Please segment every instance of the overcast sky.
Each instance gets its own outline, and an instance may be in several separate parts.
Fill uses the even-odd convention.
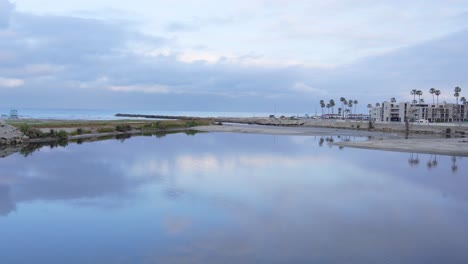
[[[185,1],[175,0],[171,1],[51,0],[0,0],[0,108],[60,108],[225,111],[251,111],[272,112],[275,104],[283,112],[314,112],[320,99],[338,101],[341,96],[358,100],[358,108],[364,110],[366,105],[395,97],[399,100],[411,100],[410,89],[423,89],[425,101],[433,101],[428,92],[432,86],[443,91],[440,100],[454,101],[453,86],[462,86],[462,96],[468,95],[468,84],[466,71],[468,64],[468,0],[428,1],[311,1],[256,0],[218,1],[211,0]]]

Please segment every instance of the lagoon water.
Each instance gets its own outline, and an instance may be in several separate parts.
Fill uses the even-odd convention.
[[[192,136],[181,133],[158,137],[134,137],[124,140],[116,139],[78,144],[72,143],[65,147],[43,147],[35,152],[16,153],[0,160],[0,263],[305,263],[468,263],[468,174],[464,172],[468,167],[467,158],[330,147],[327,142],[331,139],[311,136],[278,136],[228,133],[200,133]]]

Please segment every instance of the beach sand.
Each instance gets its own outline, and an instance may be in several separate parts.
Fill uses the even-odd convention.
[[[460,156],[468,156],[468,139],[462,138],[443,138],[439,135],[409,135],[407,139],[404,134],[391,133],[357,130],[305,127],[290,127],[235,124],[225,124],[227,125],[195,127],[196,130],[208,132],[220,132],[251,133],[281,135],[323,136],[344,136],[367,137],[370,141],[356,141],[336,142],[330,143],[337,146],[370,149],[403,152],[424,153]]]

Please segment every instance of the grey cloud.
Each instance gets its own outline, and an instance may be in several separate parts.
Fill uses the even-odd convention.
[[[25,80],[25,84],[19,89],[2,90],[2,95],[12,98],[5,106],[46,107],[58,107],[93,108],[97,107],[114,108],[118,107],[168,110],[271,111],[273,105],[278,103],[284,112],[313,112],[320,99],[337,99],[342,96],[359,100],[358,109],[370,103],[406,94],[412,88],[464,86],[468,85],[463,72],[466,66],[468,31],[464,30],[447,37],[381,55],[368,58],[349,65],[333,69],[319,69],[302,66],[286,67],[243,66],[240,62],[262,58],[248,53],[239,57],[237,62],[226,59],[213,63],[201,61],[186,63],[179,60],[176,53],[168,55],[146,56],[130,52],[126,49],[129,42],[139,42],[154,48],[173,45],[169,39],[141,34],[119,23],[112,23],[91,19],[51,16],[35,16],[26,14],[14,13],[10,27],[13,33],[0,35],[0,59],[7,55],[10,59],[0,64],[0,76]],[[169,94],[147,94],[139,92],[118,92],[107,90],[111,86],[139,86],[168,86]],[[298,84],[305,89],[297,89]]]
[[[210,26],[223,26],[237,22],[249,20],[251,16],[244,14],[237,16],[218,17],[206,18],[194,17],[188,21],[173,21],[166,25],[165,29],[170,32],[186,32],[197,31],[205,27]]]
[[[0,0],[0,29],[8,27],[9,23],[10,16],[13,10],[14,10],[14,6],[10,1],[6,0]]]
[[[187,23],[179,22],[172,22],[166,26],[166,30],[172,32],[178,32],[191,31],[195,31],[199,29],[200,28],[196,25],[192,25]]]

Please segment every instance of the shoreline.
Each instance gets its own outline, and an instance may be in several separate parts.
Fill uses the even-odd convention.
[[[346,136],[368,138],[369,141],[336,142],[332,144],[337,146],[392,151],[428,153],[447,155],[468,156],[468,140],[463,139],[468,126],[447,124],[443,125],[418,125],[407,134],[400,130],[405,124],[374,124],[377,128],[368,130],[365,126],[368,122],[360,121],[282,119],[272,118],[198,118],[186,117],[182,120],[113,120],[105,121],[47,120],[18,120],[9,123],[15,124],[16,128],[1,121],[3,132],[11,134],[13,139],[11,146],[29,144],[79,140],[86,139],[137,135],[148,133],[161,133],[193,130],[201,132],[223,132],[281,135],[318,136]],[[19,130],[20,125],[28,122],[34,129],[43,131],[47,136],[46,131],[56,130],[65,132],[66,137],[55,137],[25,138]],[[116,129],[116,125],[125,125],[129,130],[121,131]],[[82,134],[76,134],[79,129],[86,131]],[[441,138],[443,136],[452,138]]]

